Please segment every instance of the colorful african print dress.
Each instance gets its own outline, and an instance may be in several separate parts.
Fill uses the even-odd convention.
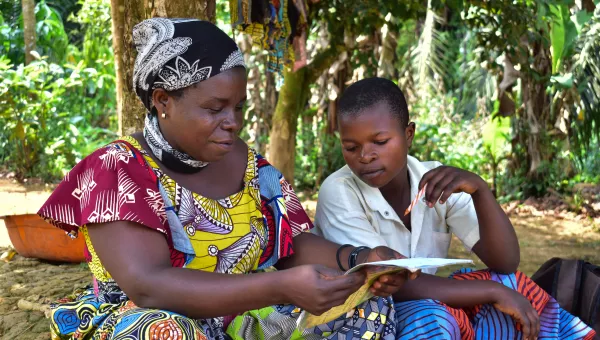
[[[356,331],[356,327],[344,327],[346,322],[301,332],[296,330],[296,320],[301,311],[294,306],[273,306],[237,315],[201,320],[196,320],[168,311],[139,308],[130,300],[111,277],[96,254],[87,232],[93,224],[124,220],[138,223],[163,234],[169,246],[172,266],[220,273],[243,274],[270,269],[280,259],[293,255],[293,237],[312,228],[312,224],[289,184],[278,171],[256,152],[249,148],[247,166],[241,191],[220,200],[208,199],[181,186],[163,172],[133,137],[126,137],[98,150],[79,163],[65,178],[39,212],[40,216],[73,236],[79,233],[85,238],[87,261],[93,275],[93,285],[53,305],[51,317],[51,331],[54,339],[170,339],[174,340],[195,339],[249,339],[259,335],[267,339],[287,339],[293,332],[298,338],[319,339],[323,336]],[[361,310],[384,316],[393,311],[390,301],[382,300]],[[381,318],[362,323],[363,333],[367,330],[380,335],[389,323],[381,322]]]
[[[253,150],[248,150],[248,161],[241,191],[220,200],[208,199],[181,186],[161,171],[153,160],[132,137],[126,137],[98,150],[78,164],[65,178],[39,212],[40,216],[73,236],[81,232],[86,242],[86,259],[93,275],[93,284],[52,305],[51,332],[53,339],[131,340],[154,339],[185,340],[216,339],[387,339],[513,339],[522,337],[518,325],[509,317],[486,305],[465,309],[454,309],[432,299],[394,304],[391,299],[373,298],[330,323],[305,330],[297,330],[296,325],[301,309],[290,305],[276,305],[235,315],[208,319],[194,319],[169,311],[137,307],[118,286],[104,267],[95,252],[87,231],[92,224],[119,221],[132,221],[162,233],[169,247],[172,266],[221,273],[244,274],[271,269],[278,260],[293,254],[293,238],[313,227],[291,187],[277,170]],[[540,315],[542,326],[540,337],[568,339],[592,339],[594,333],[578,319],[563,311],[553,299],[522,274],[500,275],[485,271],[471,273],[465,272],[455,275],[455,279],[481,279],[494,280],[522,293],[530,300]]]

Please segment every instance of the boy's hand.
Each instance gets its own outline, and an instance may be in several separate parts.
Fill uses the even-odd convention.
[[[540,329],[540,322],[538,313],[532,306],[529,300],[519,293],[506,287],[503,287],[495,294],[493,306],[500,311],[510,316],[521,325],[521,329],[524,339],[537,339]]]
[[[453,167],[446,166],[442,166],[431,170],[423,176],[419,184],[419,191],[427,184],[425,195],[426,204],[432,209],[438,199],[440,204],[444,204],[452,193],[464,192],[471,195],[483,188],[488,188],[484,180],[477,175],[468,171]]]
[[[371,293],[376,296],[385,297],[391,296],[401,289],[404,283],[408,280],[412,280],[416,278],[420,275],[420,271],[418,272],[412,273],[406,270],[393,274],[386,274],[379,277],[373,284],[370,289]],[[406,257],[386,246],[380,246],[370,250],[367,256],[361,263],[381,261],[406,258]],[[367,278],[371,271],[376,272],[382,267],[372,268],[366,267],[364,271]]]

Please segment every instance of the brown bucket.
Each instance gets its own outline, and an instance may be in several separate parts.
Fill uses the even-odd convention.
[[[70,237],[62,230],[51,225],[35,214],[28,214],[24,215],[3,216],[10,239],[16,251],[22,256],[30,258],[36,258],[52,261],[80,263],[85,261],[84,253],[85,243],[82,235],[74,239]]]

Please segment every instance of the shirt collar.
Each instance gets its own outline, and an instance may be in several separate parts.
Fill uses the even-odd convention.
[[[378,188],[373,188],[364,182],[350,170],[353,179],[362,193],[367,204],[372,211],[379,211],[384,216],[390,218],[396,218],[397,214],[394,213],[393,209],[385,199]],[[410,195],[412,200],[417,195],[419,183],[422,177],[428,170],[415,158],[409,155],[407,157],[407,165],[411,189]]]

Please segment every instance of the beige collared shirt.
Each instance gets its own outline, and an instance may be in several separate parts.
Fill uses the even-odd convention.
[[[447,257],[452,234],[456,235],[469,251],[479,240],[479,225],[471,196],[465,193],[453,194],[445,204],[438,204],[429,209],[421,199],[414,207],[411,214],[412,232],[407,229],[397,214],[385,199],[379,189],[371,187],[354,175],[347,165],[326,178],[320,190],[316,212],[314,233],[340,244],[362,245],[372,247],[385,245],[408,257],[430,257],[443,258]],[[408,168],[412,199],[418,192],[418,185],[423,175],[430,170],[442,164],[438,162],[422,162],[408,155]]]

